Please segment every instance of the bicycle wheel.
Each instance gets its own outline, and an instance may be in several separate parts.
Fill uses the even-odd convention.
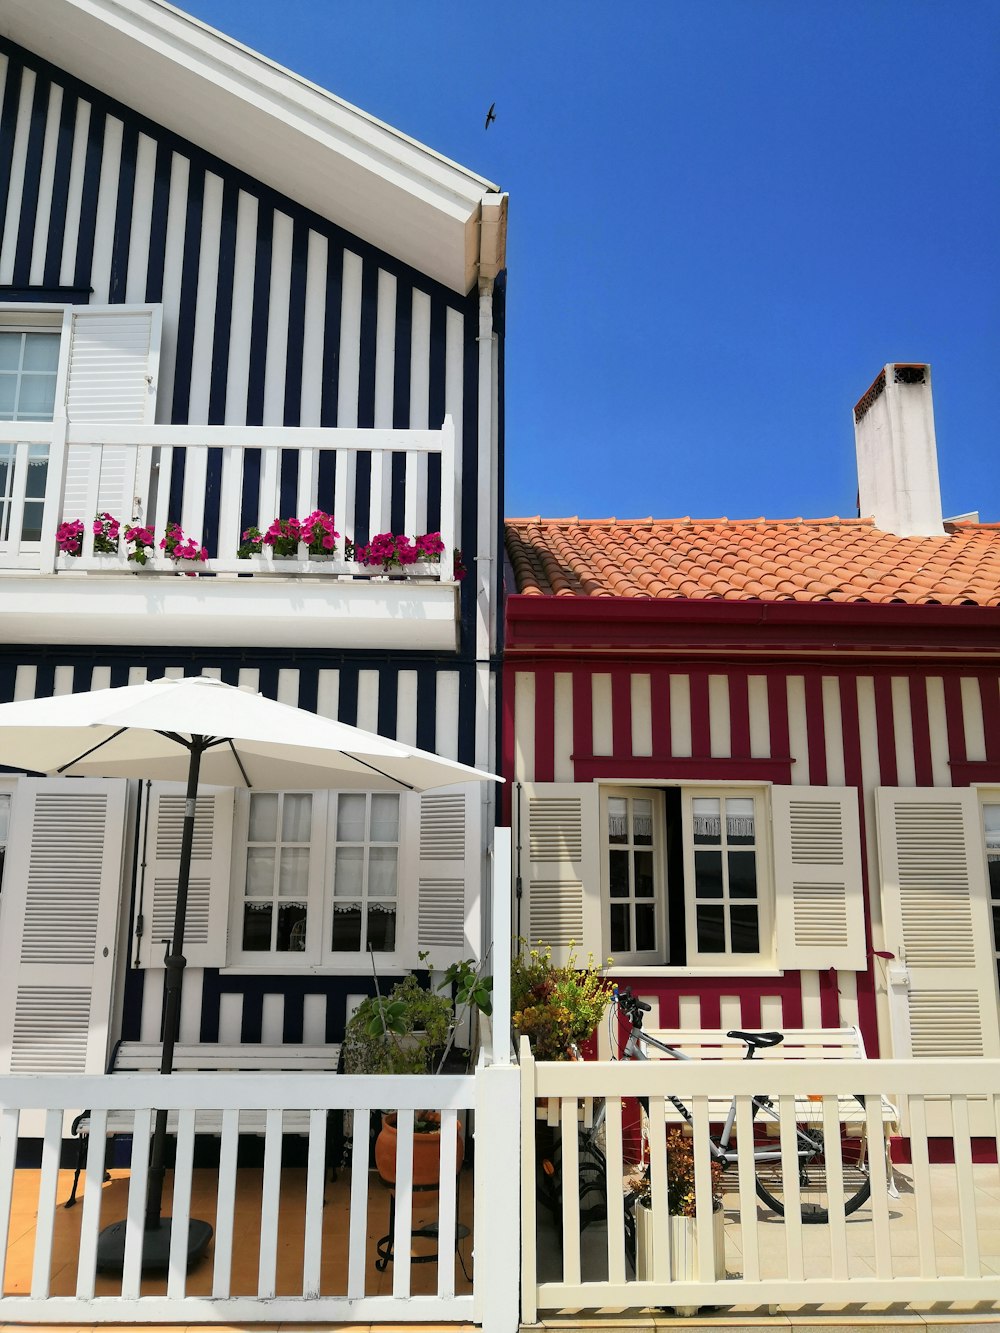
[[[831,1201],[823,1132],[822,1127],[807,1121],[796,1122],[796,1133],[799,1150],[797,1168],[800,1215],[804,1224],[820,1224],[828,1221]],[[848,1139],[841,1136],[841,1145],[843,1206],[845,1215],[850,1215],[863,1205],[870,1196],[871,1188],[867,1157],[867,1140],[863,1137]],[[783,1163],[779,1160],[758,1160],[755,1164],[757,1194],[765,1204],[781,1217],[785,1215],[789,1191]],[[778,1134],[763,1136],[764,1123],[755,1117],[755,1153],[768,1150],[776,1151],[780,1140]],[[862,1117],[864,1112],[864,1099],[857,1095]],[[771,1125],[777,1130],[777,1121],[770,1121]]]

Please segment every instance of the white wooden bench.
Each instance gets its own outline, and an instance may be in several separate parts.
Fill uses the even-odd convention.
[[[256,1044],[178,1043],[174,1050],[173,1067],[176,1072],[194,1073],[338,1072],[340,1044]],[[122,1041],[114,1049],[108,1073],[154,1073],[159,1070],[162,1056],[161,1043]],[[72,1132],[80,1138],[80,1146],[71,1194],[65,1207],[75,1204],[79,1179],[84,1166],[85,1148],[90,1126],[89,1111],[84,1111],[73,1121]],[[195,1133],[214,1136],[221,1136],[223,1112],[206,1108],[195,1113]],[[266,1108],[240,1109],[240,1134],[263,1135],[266,1127]],[[285,1110],[282,1126],[284,1135],[304,1135],[308,1133],[310,1112],[306,1110]],[[106,1133],[109,1137],[132,1134],[132,1112],[108,1112]],[[176,1134],[178,1113],[170,1111],[167,1123],[168,1133]]]

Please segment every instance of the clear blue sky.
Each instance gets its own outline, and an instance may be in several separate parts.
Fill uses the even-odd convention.
[[[1000,5],[991,0],[659,0],[637,5],[590,1],[471,5],[464,0],[186,0],[192,13],[508,189],[507,514],[598,516],[852,516],[857,498],[851,407],[886,361],[919,360],[932,364],[944,513],[980,509],[984,520],[1000,520],[997,402],[1000,383],[1000,79]],[[495,100],[498,120],[484,133],[483,115]]]

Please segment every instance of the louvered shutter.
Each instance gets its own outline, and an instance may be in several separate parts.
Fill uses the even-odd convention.
[[[515,795],[515,815],[519,809],[522,827],[514,835],[515,876],[521,874],[522,890],[519,931],[532,947],[540,942],[552,948],[553,962],[564,963],[572,950],[584,964],[591,952],[598,961],[606,954],[601,938],[600,861],[598,787],[592,784],[524,783]]]
[[[428,960],[440,968],[460,959],[480,954],[480,885],[481,877],[479,789],[463,785],[407,797],[404,801],[404,845],[401,851],[400,897],[402,915],[416,925],[408,931],[401,952],[411,966],[417,966],[420,952],[428,953]]]
[[[200,787],[197,799],[183,956],[191,966],[223,966],[226,960],[234,797],[232,789]],[[140,887],[143,923],[140,941],[140,961],[144,967],[163,968],[166,940],[172,937],[186,788],[180,783],[153,783],[149,799],[148,822],[144,834],[146,845],[146,868]]]
[[[883,789],[876,791],[880,875],[886,950],[896,955],[888,967],[890,1020],[894,1057],[929,1059],[1000,1057],[997,988],[983,839],[976,793],[970,789]],[[928,1111],[932,1135],[952,1132],[947,1107],[930,1105]],[[986,1104],[970,1105],[975,1134],[991,1134],[991,1108]]]
[[[57,414],[63,409],[70,423],[90,422],[152,424],[155,418],[162,306],[71,307],[64,316],[63,338],[68,342],[62,381],[57,391]],[[140,515],[149,519],[150,450],[108,445],[102,451],[100,482],[95,503],[88,503],[88,483],[92,452],[89,448],[71,445],[68,450],[63,518],[92,518],[95,512],[109,512],[124,523]]]
[[[857,789],[851,788],[809,787],[773,787],[771,793],[775,875],[776,961],[781,968],[808,969],[829,968],[862,971],[866,968],[866,941]]]
[[[109,1052],[109,1030],[122,879],[126,784],[123,780],[20,778],[15,791],[0,917],[0,1073],[19,1075],[42,1073],[79,1074],[104,1072]]]

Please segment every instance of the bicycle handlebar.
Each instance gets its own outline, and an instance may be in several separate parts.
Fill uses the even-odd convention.
[[[621,988],[615,987],[615,1003],[630,1017],[634,1018],[639,1012],[651,1012],[652,1006],[638,999],[629,988]]]

